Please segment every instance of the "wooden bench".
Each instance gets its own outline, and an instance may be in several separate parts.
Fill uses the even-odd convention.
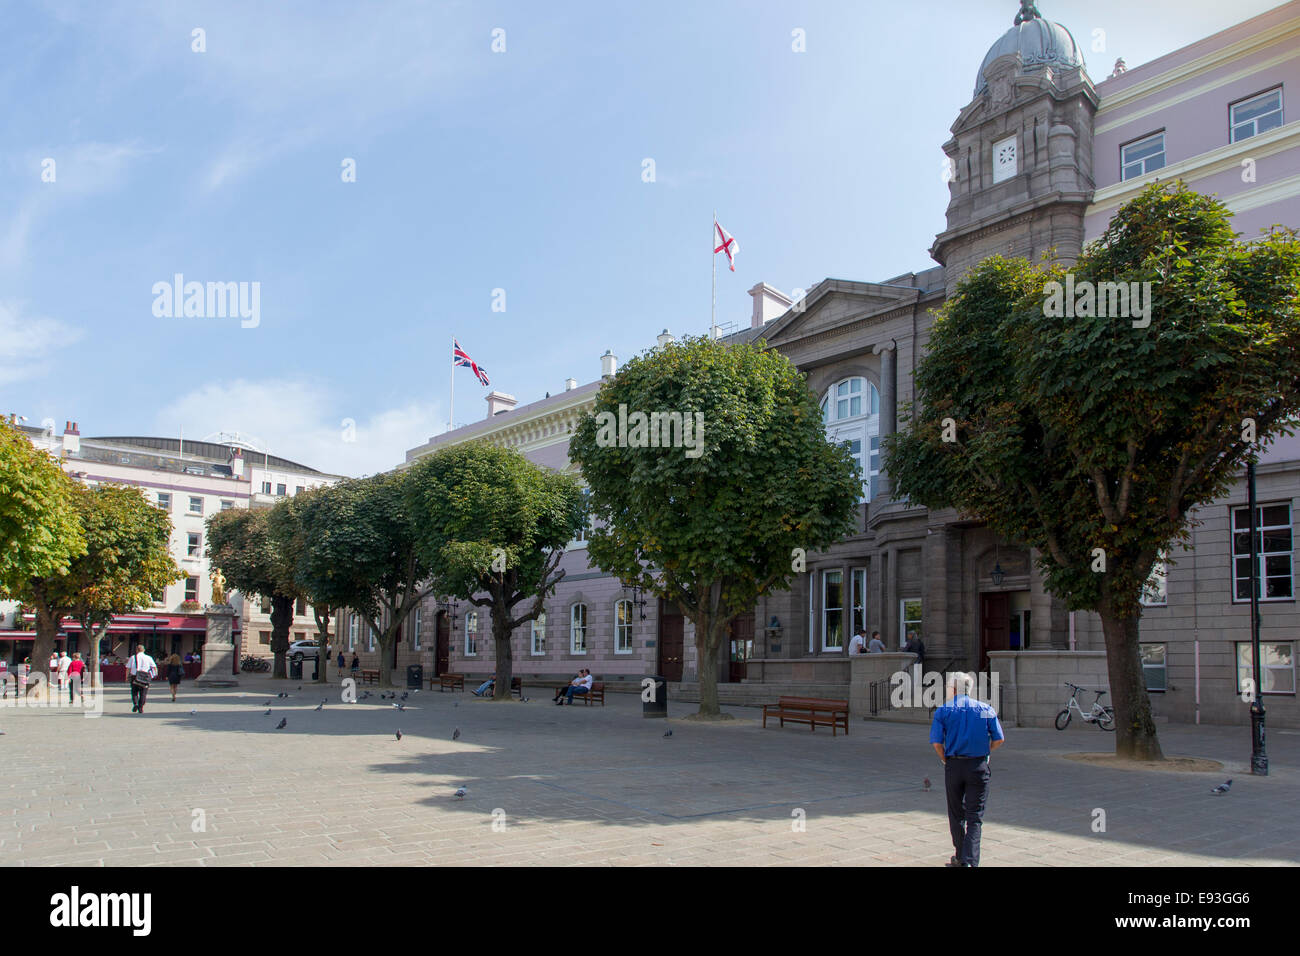
[[[456,690],[464,691],[464,675],[447,673],[436,677],[430,677],[430,689],[432,689],[434,680],[439,681],[439,688],[440,692],[448,688]]]
[[[360,671],[363,684],[364,683],[377,683],[380,673],[378,669],[363,669]]]
[[[766,704],[763,708],[763,728],[769,716],[778,717],[782,728],[787,720],[796,723],[809,723],[811,732],[819,725],[832,727],[833,737],[841,727],[847,735],[849,731],[848,724],[849,702],[844,700],[792,697],[782,696],[777,704]]]
[[[582,701],[589,707],[593,701],[598,700],[602,707],[605,705],[605,687],[603,682],[593,682],[591,688],[584,694],[575,694],[572,699],[575,701]],[[563,685],[566,689],[568,684]]]

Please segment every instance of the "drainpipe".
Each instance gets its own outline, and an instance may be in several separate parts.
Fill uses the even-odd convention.
[[[1200,714],[1199,710],[1200,702],[1200,673],[1199,650],[1199,639],[1194,637],[1194,663],[1195,701],[1195,717],[1194,721],[1197,726],[1200,722]]]
[[[1070,651],[1076,651],[1075,623],[1075,611],[1069,611],[1069,647]]]

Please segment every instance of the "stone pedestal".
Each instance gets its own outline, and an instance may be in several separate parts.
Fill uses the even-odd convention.
[[[233,671],[236,663],[234,657],[236,652],[233,642],[233,624],[235,609],[229,605],[214,605],[207,608],[206,613],[207,619],[206,640],[203,647],[202,672],[195,682],[200,687],[238,687],[238,680]]]

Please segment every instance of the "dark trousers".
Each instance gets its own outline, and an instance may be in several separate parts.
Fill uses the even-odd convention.
[[[147,694],[149,689],[147,685],[142,686],[132,681],[130,682],[133,710],[142,712],[146,702]]]
[[[956,757],[948,756],[945,766],[945,785],[951,837],[958,862],[977,867],[979,863],[982,818],[985,808],[990,778],[988,757]]]

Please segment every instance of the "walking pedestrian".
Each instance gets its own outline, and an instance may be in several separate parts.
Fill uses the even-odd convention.
[[[144,645],[139,644],[136,652],[128,661],[128,672],[131,689],[132,703],[132,712],[139,713],[143,712],[150,684],[153,678],[157,676],[158,671],[155,660],[146,653]]]
[[[57,660],[57,671],[59,694],[57,699],[61,699],[61,695],[63,690],[68,684],[69,669],[71,661],[66,651],[61,651]]]
[[[79,697],[84,704],[84,683],[86,666],[79,652],[75,652],[69,665],[69,703],[72,704],[74,695]]]
[[[346,657],[344,651],[340,649],[337,660],[337,668],[341,678],[344,672],[346,663]]]
[[[929,740],[945,767],[945,786],[951,837],[955,852],[947,865],[953,867],[979,867],[982,815],[985,809],[990,779],[989,757],[1004,741],[1003,730],[993,707],[969,696],[975,684],[974,675],[957,672],[949,675],[945,687],[947,702],[935,711]]]
[[[171,693],[172,702],[176,702],[177,689],[183,677],[183,667],[179,654],[173,653],[167,661],[167,676]]]
[[[351,661],[351,674],[354,679],[356,678],[359,670],[359,656],[354,652]]]

